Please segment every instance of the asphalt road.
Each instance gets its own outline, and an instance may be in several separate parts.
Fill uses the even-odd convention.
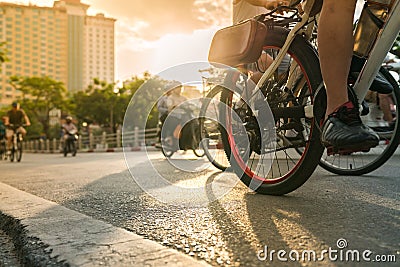
[[[204,161],[195,161],[191,153],[178,157],[169,162],[158,152],[131,152],[126,154],[129,166],[138,183],[133,178],[127,167],[123,153],[104,153],[78,154],[75,158],[52,154],[25,154],[21,163],[0,162],[0,181],[19,189],[95,218],[125,229],[214,265],[233,266],[321,266],[321,262],[309,260],[301,261],[302,252],[315,250],[317,257],[325,256],[324,266],[365,266],[365,261],[357,262],[340,260],[340,252],[344,255],[350,250],[359,252],[372,251],[365,257],[375,261],[369,266],[397,266],[400,259],[400,243],[399,154],[395,156],[377,171],[360,177],[349,177],[333,175],[319,168],[305,185],[294,192],[282,197],[277,197],[254,194],[241,184],[233,174],[222,174]],[[190,190],[180,191],[159,181],[152,171],[155,167],[167,181],[182,188],[191,183],[205,189],[198,196]],[[393,254],[398,263],[376,262],[377,258],[389,260]],[[282,259],[286,258],[288,263],[278,259],[278,250],[283,250],[287,254],[280,254]],[[272,254],[273,260],[263,258],[267,246],[268,257]],[[189,172],[178,170],[176,166],[193,170]],[[293,261],[288,257],[296,258],[299,253],[299,261]],[[329,260],[328,256],[335,256],[339,259]],[[173,204],[161,203],[160,199],[168,201]],[[138,184],[146,187],[144,191]],[[338,250],[329,255],[329,251]],[[146,162],[150,156],[151,162]]]

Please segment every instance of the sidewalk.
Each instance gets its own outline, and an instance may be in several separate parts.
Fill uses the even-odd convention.
[[[43,243],[48,245],[48,252],[61,263],[63,261],[71,266],[197,266],[210,266],[204,262],[200,261],[137,235],[123,229],[115,227],[109,224],[92,218],[54,203],[14,188],[0,182],[0,212],[17,220],[25,227],[27,236],[37,238]]]

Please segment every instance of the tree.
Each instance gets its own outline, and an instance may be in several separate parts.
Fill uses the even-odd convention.
[[[96,122],[103,126],[108,127],[114,132],[116,131],[117,127],[123,123],[124,113],[130,97],[124,88],[116,88],[116,83],[109,83],[95,79],[93,85],[90,85],[86,91],[76,93],[73,97],[74,108],[73,109],[76,116],[79,120],[91,123]]]
[[[50,138],[49,111],[54,108],[62,109],[66,104],[64,97],[66,90],[63,83],[46,76],[42,77],[28,77],[12,76],[10,79],[10,83],[16,90],[20,90],[22,92],[23,96],[22,100],[24,109],[30,114],[34,116],[33,121],[38,121],[42,125],[44,133]]]
[[[78,92],[74,94],[71,101],[73,107],[72,109],[76,117],[80,120],[89,123],[97,123],[104,127],[110,127],[114,133],[118,126],[123,124],[126,111],[132,97],[144,84],[147,89],[143,91],[139,100],[138,98],[137,106],[135,106],[137,115],[135,119],[134,126],[142,127],[146,123],[148,128],[152,128],[156,127],[158,120],[158,112],[154,105],[149,116],[143,112],[151,105],[155,104],[152,98],[160,92],[164,86],[164,81],[157,77],[152,77],[147,71],[140,76],[134,76],[130,79],[123,82],[123,87],[117,88],[115,83],[108,83],[94,78],[93,84],[88,87],[86,91],[82,92]]]
[[[131,100],[130,105],[132,105],[130,111],[133,111],[135,114],[135,121],[130,122],[130,127],[137,127],[142,128],[145,124],[146,128],[156,128],[158,121],[158,111],[156,106],[157,100],[157,96],[161,95],[163,90],[165,86],[168,81],[165,80],[157,76],[152,76],[148,73],[146,71],[142,77],[135,76],[130,79],[124,82],[124,89],[129,92],[131,96]],[[147,114],[149,109],[150,106],[151,108],[150,114]],[[139,91],[137,90],[142,89]]]

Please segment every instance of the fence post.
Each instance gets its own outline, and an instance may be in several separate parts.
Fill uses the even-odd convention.
[[[53,153],[56,153],[58,149],[57,146],[57,142],[56,138],[53,138],[53,142],[52,140],[53,143],[52,147],[53,145],[53,151],[52,149]]]
[[[118,129],[116,132],[116,147],[119,147],[117,148],[121,147],[121,131]]]
[[[78,139],[78,150],[82,150],[82,135],[80,135]]]
[[[38,140],[34,140],[34,152],[37,153],[38,151]]]
[[[102,138],[101,143],[103,148],[106,149],[107,148],[106,139],[106,132],[102,132]]]
[[[48,139],[46,139],[46,151],[47,153],[51,152],[50,145],[50,140]]]

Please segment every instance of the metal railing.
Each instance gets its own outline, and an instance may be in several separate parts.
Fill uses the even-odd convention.
[[[123,144],[125,149],[138,150],[145,146],[153,145],[157,140],[158,128],[146,129],[140,129],[137,127],[132,131],[126,131],[123,135],[119,129],[116,133],[107,134],[105,131],[99,134],[80,135],[77,143],[78,145],[78,150],[82,152],[109,151],[122,150],[122,146]],[[47,139],[46,140],[38,138],[33,140],[24,140],[23,145],[23,150],[26,152],[41,153],[58,153],[62,151],[63,143],[62,138],[57,139],[55,138],[51,140]]]

